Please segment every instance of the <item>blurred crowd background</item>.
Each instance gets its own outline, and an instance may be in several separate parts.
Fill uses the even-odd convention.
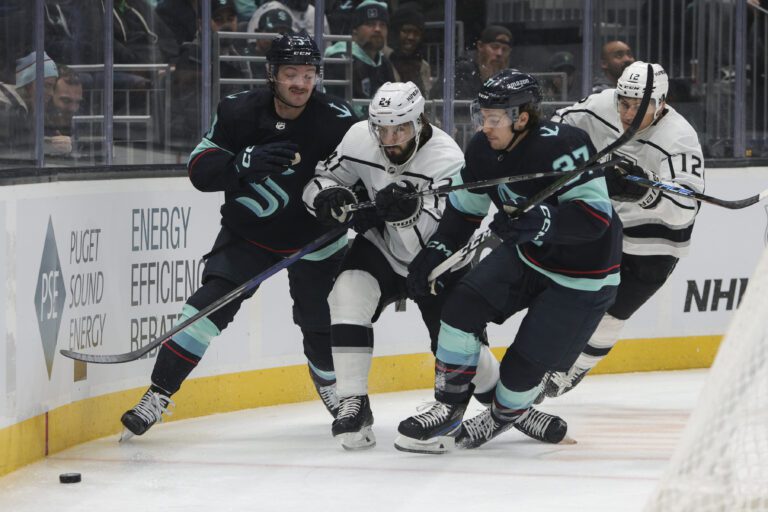
[[[461,146],[472,136],[468,107],[484,80],[502,68],[514,67],[536,75],[545,89],[547,109],[573,103],[593,92],[614,86],[624,67],[635,60],[659,62],[671,76],[669,102],[696,127],[708,158],[768,157],[767,0],[421,0],[417,2],[390,0],[271,0],[4,0],[0,5],[0,169],[25,167],[171,164],[182,163],[205,132],[220,97],[265,84],[264,54],[277,33],[306,31],[320,42],[325,54],[323,89],[351,101],[360,116],[366,116],[367,102],[379,86],[388,81],[414,81],[428,99],[428,117],[452,133]]]

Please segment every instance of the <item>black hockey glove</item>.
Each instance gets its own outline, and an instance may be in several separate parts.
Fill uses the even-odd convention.
[[[431,295],[429,276],[433,269],[453,254],[454,250],[451,243],[436,234],[417,255],[408,266],[407,286],[408,296],[414,299]],[[435,288],[438,293],[443,289],[443,282],[439,277],[435,282]]]
[[[416,186],[408,181],[401,181],[388,185],[377,193],[375,199],[377,213],[381,218],[397,227],[407,227],[413,224],[418,220],[421,210],[422,202],[422,198],[418,197],[404,200],[404,196],[417,192]]]
[[[542,203],[519,217],[513,219],[506,211],[498,211],[488,227],[507,244],[518,245],[531,241],[546,241],[553,236],[553,222],[557,212],[557,207]],[[518,202],[513,200],[504,203],[511,213],[518,206]]]
[[[612,168],[607,168],[605,172],[605,178],[610,198],[615,201],[622,202],[638,203],[642,208],[652,208],[657,204],[661,197],[661,192],[657,189],[645,187],[623,178],[627,175],[632,175],[647,179],[654,181],[658,181],[658,176],[651,171],[647,171],[627,160],[623,160]]]
[[[384,221],[378,214],[374,207],[369,207],[367,208],[363,208],[354,212],[352,227],[356,233],[362,234],[371,229],[384,227]]]
[[[274,142],[257,146],[249,146],[240,151],[235,158],[235,166],[238,177],[242,182],[259,182],[264,180],[271,174],[280,173],[290,166],[296,157],[299,145],[289,142]]]
[[[313,205],[315,209],[316,216],[321,223],[328,226],[333,226],[344,223],[352,217],[352,213],[344,210],[343,206],[357,203],[356,195],[349,188],[342,186],[334,186],[320,191],[315,198]]]

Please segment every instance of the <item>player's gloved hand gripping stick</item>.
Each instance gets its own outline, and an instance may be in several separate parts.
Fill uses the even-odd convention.
[[[620,147],[634,137],[647,111],[651,98],[653,87],[653,67],[649,64],[644,93],[637,111],[630,126],[612,143],[592,156],[581,168],[559,175],[559,178],[533,196],[517,209],[505,208],[512,220],[535,208],[549,197],[586,172],[593,170],[593,166],[602,158]],[[429,276],[430,283],[434,283],[435,279],[452,268],[467,257],[471,252],[493,234],[490,230],[485,230],[474,237],[461,249],[456,252],[432,270]],[[554,176],[550,172],[549,177]],[[600,173],[596,177],[604,175]]]

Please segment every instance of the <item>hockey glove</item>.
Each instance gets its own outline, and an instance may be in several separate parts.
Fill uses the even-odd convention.
[[[376,195],[375,200],[377,213],[381,218],[390,223],[395,227],[406,227],[410,226],[416,222],[420,215],[422,203],[422,197],[404,199],[405,196],[417,192],[416,186],[412,183],[407,181],[392,183],[381,190]]]
[[[274,142],[258,146],[249,146],[240,151],[235,158],[235,167],[240,182],[260,182],[266,179],[270,174],[281,173],[287,169],[296,157],[299,145],[289,142]]]
[[[414,299],[431,295],[429,276],[433,269],[453,254],[454,250],[451,243],[436,234],[417,255],[408,266],[407,286],[408,296]],[[443,282],[438,278],[435,283],[435,288],[439,294],[443,286]]]
[[[660,180],[657,175],[651,171],[647,171],[627,160],[623,160],[612,168],[606,169],[605,178],[610,198],[615,201],[622,202],[638,203],[642,208],[652,208],[657,204],[661,197],[661,193],[658,189],[645,187],[631,181],[624,179],[624,176],[631,175],[654,181]]]
[[[352,212],[347,212],[344,208],[345,205],[358,203],[356,197],[352,190],[343,186],[333,186],[325,189],[319,192],[315,198],[313,205],[315,209],[316,216],[321,223],[327,226],[333,226],[347,222],[352,216]]]
[[[506,243],[517,245],[532,241],[544,242],[551,238],[553,234],[553,220],[557,213],[557,207],[543,203],[514,219],[505,211],[500,211],[495,214],[489,228]],[[513,212],[519,203],[513,200],[504,203],[504,209]]]

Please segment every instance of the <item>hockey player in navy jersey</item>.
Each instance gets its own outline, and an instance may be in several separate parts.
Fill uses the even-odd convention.
[[[359,181],[366,196],[375,198],[376,207],[358,210],[351,215],[354,228],[359,233],[345,257],[329,298],[333,355],[340,404],[339,413],[332,425],[332,432],[346,450],[374,447],[373,418],[368,393],[368,377],[374,345],[373,325],[388,304],[407,297],[406,283],[407,267],[435,231],[445,206],[445,199],[435,195],[404,200],[405,195],[425,189],[458,173],[464,165],[464,156],[453,139],[428,121],[424,113],[425,101],[419,89],[412,83],[388,83],[377,90],[369,107],[369,118],[354,125],[328,160],[318,166],[316,177],[305,187],[304,198],[308,210],[330,224],[348,221],[344,206],[357,203],[361,198],[353,189]],[[436,350],[441,308],[446,293],[416,297],[416,302],[429,333],[432,353]],[[478,399],[485,399],[480,393],[491,391],[498,378],[498,363],[486,345],[482,344],[478,375],[473,381]],[[444,286],[449,287],[464,271],[466,265],[445,279]]]
[[[442,311],[435,372],[435,403],[426,411],[401,421],[395,445],[400,450],[424,453],[443,453],[455,445],[466,448],[477,447],[537,412],[531,408],[543,376],[549,371],[569,369],[614,299],[619,281],[621,246],[621,225],[612,209],[604,179],[588,173],[573,180],[536,207],[517,218],[507,214],[556,179],[559,172],[573,170],[588,161],[595,150],[585,131],[540,119],[541,88],[532,76],[515,70],[505,70],[486,81],[471,109],[480,131],[472,138],[466,151],[466,165],[460,175],[464,183],[551,169],[554,178],[521,182],[472,191],[464,190],[451,193],[442,219],[432,239],[409,266],[408,286],[413,296],[429,294],[428,273],[466,243],[493,203],[498,210],[490,227],[504,242],[478,263],[450,292]],[[492,405],[477,416],[461,422],[472,392],[471,380],[477,369],[480,336],[488,322],[503,323],[510,315],[528,308],[516,337],[504,355]],[[551,428],[564,428],[560,422],[551,422]],[[556,436],[564,433],[546,432],[545,436]]]
[[[316,164],[327,158],[356,119],[349,105],[341,100],[314,90],[321,68],[320,51],[307,35],[285,35],[274,40],[267,55],[267,76],[271,88],[233,94],[222,100],[211,128],[191,154],[188,165],[189,176],[194,186],[204,192],[225,191],[225,201],[221,208],[221,229],[211,251],[207,255],[202,285],[188,300],[182,310],[180,322],[185,320],[259,273],[331,230],[306,211],[301,200],[302,189],[313,176]],[[327,409],[335,416],[338,406],[331,353],[327,296],[347,244],[345,234],[287,268],[294,320],[300,328],[311,377]],[[232,320],[246,296],[241,296],[161,345],[151,377],[151,385],[138,404],[120,418],[128,434],[141,435],[162,417],[172,402],[170,398],[198,363],[212,341]]]
[[[675,267],[679,259],[687,253],[695,219],[700,205],[695,200],[666,194],[656,189],[639,186],[608,173],[607,177],[609,193],[624,227],[621,279],[616,301],[607,312],[582,353],[568,371],[547,375],[543,393],[550,397],[558,396],[572,389],[615,345],[625,322],[662,287]],[[704,160],[698,137],[693,127],[667,103],[668,77],[661,65],[651,64],[654,71],[652,101],[635,137],[615,151],[613,156],[622,156],[626,161],[620,166],[630,173],[645,178],[671,184],[697,192],[704,193]],[[608,145],[629,127],[645,88],[648,64],[637,61],[624,70],[615,88],[594,94],[574,105],[557,111],[552,120],[578,127],[586,131],[598,150]]]

